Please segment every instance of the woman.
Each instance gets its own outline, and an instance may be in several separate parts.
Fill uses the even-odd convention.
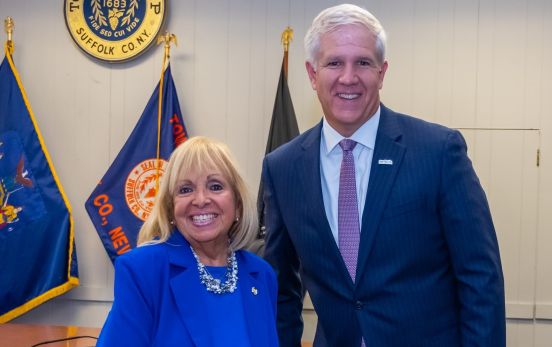
[[[141,228],[138,239],[139,247],[119,257],[115,264],[115,296],[114,303],[99,337],[98,346],[278,346],[275,320],[277,287],[275,275],[272,269],[265,261],[243,249],[255,238],[257,228],[256,211],[245,184],[237,170],[226,146],[204,137],[193,137],[177,147],[171,156],[160,186],[152,213]]]

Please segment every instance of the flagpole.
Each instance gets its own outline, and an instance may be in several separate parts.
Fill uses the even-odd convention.
[[[12,54],[14,49],[14,45],[12,40],[12,36],[14,29],[14,22],[12,18],[8,16],[5,20],[5,30],[7,34],[6,48],[6,52],[10,54],[11,55]]]
[[[281,43],[283,44],[284,48],[284,74],[286,79],[287,79],[288,73],[288,55],[289,45],[290,43],[293,39],[293,29],[289,26],[288,25],[282,33],[281,38]]]
[[[160,167],[160,154],[161,132],[162,107],[163,99],[163,93],[164,75],[167,62],[170,58],[170,48],[171,42],[177,43],[176,36],[167,32],[163,35],[157,39],[157,44],[165,42],[164,48],[165,48],[164,52],[163,63],[161,71],[161,75],[159,85],[158,115],[157,130],[157,140],[156,163],[156,193],[159,189]]]

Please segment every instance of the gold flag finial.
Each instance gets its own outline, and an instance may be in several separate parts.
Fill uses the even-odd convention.
[[[158,37],[157,42],[158,45],[164,42],[165,44],[165,57],[167,60],[170,56],[170,46],[172,41],[176,46],[177,44],[177,40],[176,35],[166,32],[165,34]]]
[[[7,45],[10,54],[13,53],[13,49],[14,47],[12,39],[12,35],[14,30],[14,22],[12,18],[8,16],[5,20],[5,30],[7,34],[8,38],[7,41]]]
[[[286,52],[288,51],[290,42],[293,40],[293,29],[289,26],[287,26],[285,30],[283,32],[281,36],[281,43],[282,43],[284,47],[284,51]]]

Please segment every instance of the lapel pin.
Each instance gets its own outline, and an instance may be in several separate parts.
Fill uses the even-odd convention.
[[[251,292],[254,294],[252,295],[257,295],[258,293],[258,291],[256,287],[252,287],[251,290]]]
[[[390,159],[379,159],[378,162],[379,165],[393,165],[393,161]]]

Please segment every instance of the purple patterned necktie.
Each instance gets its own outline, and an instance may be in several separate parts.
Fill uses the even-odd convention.
[[[355,282],[358,252],[360,240],[360,231],[358,207],[356,187],[354,158],[352,152],[357,143],[349,139],[343,139],[339,144],[343,151],[343,157],[341,165],[338,201],[338,241],[341,254],[351,278]]]
[[[360,238],[360,231],[355,172],[354,157],[352,151],[358,142],[348,139],[343,139],[339,144],[343,152],[343,157],[341,165],[338,201],[338,241],[341,254],[351,278],[355,282],[358,253]],[[366,347],[366,345],[363,337],[361,340],[361,347]]]

